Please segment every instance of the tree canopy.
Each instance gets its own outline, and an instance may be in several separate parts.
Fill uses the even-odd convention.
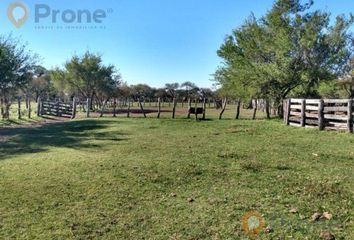
[[[0,95],[2,114],[2,118],[9,118],[9,107],[11,103],[12,97],[18,90],[24,90],[27,86],[31,79],[36,65],[37,57],[27,50],[26,46],[19,41],[20,40],[15,39],[10,36],[2,37],[0,35]]]
[[[102,58],[99,54],[87,52],[81,56],[74,55],[70,60],[66,62],[63,69],[58,68],[51,72],[52,78],[56,81],[58,85],[64,86],[67,95],[72,94],[86,98],[94,99],[95,98],[101,102],[105,99],[115,96],[118,88],[121,82],[121,77],[113,65],[104,65]]]
[[[313,97],[318,95],[318,87],[322,81],[336,80],[342,73],[352,53],[352,36],[349,30],[354,21],[354,16],[347,17],[343,15],[336,17],[335,23],[331,26],[330,14],[319,10],[311,11],[313,1],[303,4],[298,0],[277,0],[270,11],[264,16],[258,19],[252,14],[241,27],[234,30],[231,35],[227,36],[224,42],[218,51],[218,55],[223,59],[223,63],[215,74],[215,80],[224,88],[235,93],[244,98],[271,98],[276,100],[279,106],[284,98],[294,93],[298,96]]]

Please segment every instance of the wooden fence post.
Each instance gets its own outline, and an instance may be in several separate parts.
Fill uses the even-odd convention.
[[[128,106],[127,111],[127,118],[130,118],[130,114],[131,106],[130,99],[128,99],[127,102],[127,108]]]
[[[89,118],[90,116],[90,107],[91,99],[89,98],[87,98],[86,103],[86,117]]]
[[[303,99],[301,101],[301,127],[305,127],[306,125],[306,101],[307,100]]]
[[[203,115],[202,119],[205,120],[206,118],[206,98],[203,98]]]
[[[144,118],[146,118],[146,114],[144,110],[143,105],[139,97],[138,101],[140,106],[140,108],[144,116]]]
[[[57,100],[56,105],[56,114],[58,117],[62,117],[60,116],[59,105],[59,100]]]
[[[76,98],[74,96],[73,100],[73,104],[72,102],[73,106],[72,111],[72,115],[71,119],[75,119],[76,118],[76,114],[77,106]]]
[[[187,116],[189,120],[191,116],[191,113],[190,112],[192,107],[191,98],[188,98],[188,116]]]
[[[348,102],[348,119],[347,123],[348,127],[348,131],[349,133],[353,133],[353,99],[349,99]]]
[[[113,104],[113,117],[116,117],[116,112],[117,104],[117,100],[115,97]]]
[[[267,119],[270,119],[271,118],[270,113],[270,106],[268,97],[265,101],[265,107],[266,115]]]
[[[195,99],[195,118],[197,122],[198,118],[198,110],[197,112],[198,105],[198,101],[199,100]]]
[[[107,102],[109,101],[105,100],[102,105],[101,108],[101,112],[100,117],[103,117],[105,108],[107,104]]]
[[[324,111],[324,101],[322,98],[319,103],[319,107],[318,111],[319,117],[318,115],[319,123],[319,130],[321,131],[325,129]]]
[[[175,119],[176,109],[176,105],[177,103],[176,98],[173,98],[173,109],[172,118]]]
[[[18,119],[20,120],[22,118],[21,113],[21,97],[18,97],[17,101],[18,99]]]
[[[286,125],[290,125],[290,121],[291,105],[291,99],[288,99],[286,102],[286,110],[285,115],[284,113]]]
[[[42,102],[41,97],[38,97],[37,102],[37,117],[40,117],[42,115],[41,112],[41,106]]]
[[[253,115],[252,120],[256,120],[256,118],[258,107],[258,100],[256,99],[254,100],[253,101]]]
[[[27,101],[28,107],[28,118],[31,119],[31,110],[32,112],[31,105],[31,99],[29,96],[27,99],[28,103]]]
[[[157,108],[158,106],[158,113],[157,117],[159,120],[161,113],[161,99],[159,96],[157,104],[158,104]]]

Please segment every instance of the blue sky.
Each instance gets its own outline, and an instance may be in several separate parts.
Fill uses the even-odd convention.
[[[9,21],[6,15],[7,6],[14,1],[0,0],[0,19],[1,29],[0,34],[6,34],[10,33],[26,42],[31,50],[41,56],[43,65],[48,68],[61,65],[74,54],[81,54],[87,50],[102,53],[105,63],[114,64],[120,71],[125,81],[129,84],[146,83],[155,87],[161,87],[166,83],[191,81],[202,87],[212,87],[211,75],[215,70],[220,61],[216,53],[226,34],[238,26],[253,12],[258,16],[263,15],[273,4],[273,0],[118,0],[114,1],[104,0],[80,0],[40,1],[24,0],[30,11],[30,18],[22,28],[16,29]],[[102,26],[106,28],[93,30],[35,29],[36,26],[51,26],[50,21],[41,20],[39,24],[34,23],[34,6],[40,2],[49,5],[52,10],[81,9],[88,9],[92,11],[102,9],[108,12],[102,24],[89,24],[88,26]],[[315,0],[315,8],[331,11],[335,15],[349,12],[354,9],[354,0]],[[59,21],[56,26],[65,26],[68,25]]]

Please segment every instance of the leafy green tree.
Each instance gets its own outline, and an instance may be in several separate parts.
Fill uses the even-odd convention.
[[[135,100],[140,99],[138,98],[145,99],[152,99],[154,96],[154,89],[149,86],[146,84],[136,84],[138,85],[133,85],[129,88],[131,88],[131,94]]]
[[[37,57],[29,52],[25,46],[19,40],[15,39],[10,36],[5,37],[0,35],[0,90],[1,112],[3,118],[8,119],[9,117],[9,109],[14,95],[20,90],[26,89],[32,77]]]
[[[66,95],[74,94],[84,98],[89,98],[97,101],[100,105],[116,94],[118,87],[121,82],[121,77],[113,65],[104,65],[101,55],[88,52],[81,56],[74,55],[64,66],[64,69],[56,69],[52,72],[52,76],[58,86],[64,91]]]
[[[36,100],[40,97],[43,98],[49,98],[50,96],[51,95],[55,93],[55,91],[53,83],[51,79],[50,74],[48,70],[41,66],[35,66],[31,82],[29,84],[28,91],[33,94]]]
[[[271,98],[275,99],[279,108],[279,113],[282,113],[281,101],[295,90],[305,97],[309,97],[318,95],[317,91],[319,84],[323,81],[335,80],[342,70],[350,55],[348,44],[350,37],[349,28],[353,23],[354,17],[337,16],[334,26],[330,25],[330,14],[318,10],[311,12],[312,1],[304,5],[298,0],[278,0],[264,17],[258,19],[251,15],[242,26],[233,31],[232,35],[228,36],[218,52],[219,56],[224,60],[222,65],[215,75],[215,79],[222,85],[235,90],[239,94],[249,98]]]
[[[350,98],[354,98],[354,57],[352,58],[351,58],[346,67],[343,74],[340,78],[338,82],[338,85],[342,87],[346,93],[346,97]],[[353,43],[354,45],[354,42]]]

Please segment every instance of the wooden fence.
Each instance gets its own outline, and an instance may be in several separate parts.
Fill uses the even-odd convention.
[[[320,130],[327,130],[346,131],[353,134],[353,99],[289,99],[284,102],[284,120],[286,124],[291,126],[302,127],[317,128]]]
[[[75,118],[76,114],[76,103],[75,98],[72,103],[67,103],[56,101],[49,101],[39,100],[38,103],[38,112],[40,116],[45,116],[43,115],[51,116],[67,118],[71,118],[71,119]]]

